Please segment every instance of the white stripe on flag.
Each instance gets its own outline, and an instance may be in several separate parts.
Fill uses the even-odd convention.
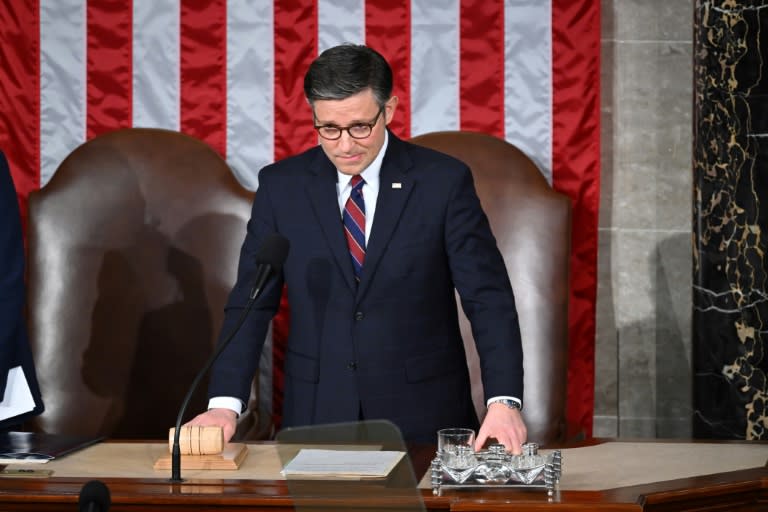
[[[45,185],[65,157],[85,140],[86,126],[86,9],[83,0],[49,0],[40,2],[40,185]]]
[[[551,0],[517,2],[505,0],[505,138],[527,154],[540,168],[548,181],[552,183],[552,99]]]
[[[412,0],[411,55],[410,85],[411,89],[411,132],[413,136],[432,131],[451,130],[458,130],[460,126],[459,111],[459,0],[445,0],[437,3],[432,0]]]
[[[272,3],[261,0],[245,0],[238,2],[237,8],[227,8],[227,147],[228,163],[242,185],[251,190],[256,190],[258,183],[257,175],[260,168],[274,161],[274,71],[273,12]]]
[[[365,0],[318,0],[318,51],[321,52],[331,47],[344,43],[365,44]]]
[[[179,130],[180,126],[179,104],[180,100],[180,9],[179,0],[165,0],[161,2],[150,2],[138,0],[133,3],[133,99],[132,103],[133,115],[133,127],[152,127]]]

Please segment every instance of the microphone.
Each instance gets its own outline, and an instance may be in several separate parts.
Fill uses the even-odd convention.
[[[256,267],[253,286],[249,295],[249,299],[245,307],[231,333],[221,342],[194,379],[180,408],[176,422],[171,455],[171,482],[182,482],[181,473],[180,435],[182,419],[193,394],[203,377],[226,347],[238,332],[256,300],[263,290],[264,286],[270,277],[280,270],[286,259],[290,245],[286,238],[278,234],[270,234],[265,239],[259,251],[255,257]]]
[[[79,512],[107,512],[111,504],[110,491],[104,483],[98,480],[92,480],[84,484],[79,495]]]

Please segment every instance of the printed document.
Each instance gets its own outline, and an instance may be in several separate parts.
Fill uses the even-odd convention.
[[[406,452],[400,451],[361,451],[310,449],[301,449],[294,459],[289,462],[282,471],[286,476],[360,478],[385,478],[403,457]]]

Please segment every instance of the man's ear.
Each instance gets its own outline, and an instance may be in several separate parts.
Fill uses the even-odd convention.
[[[397,96],[393,96],[385,103],[384,110],[385,120],[385,124],[388,125],[392,120],[399,101]]]

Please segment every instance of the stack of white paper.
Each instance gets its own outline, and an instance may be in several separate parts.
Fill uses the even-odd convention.
[[[297,455],[285,466],[282,472],[286,477],[339,478],[383,478],[387,476],[402,458],[406,452],[400,451],[361,451],[310,449],[301,449]]]

